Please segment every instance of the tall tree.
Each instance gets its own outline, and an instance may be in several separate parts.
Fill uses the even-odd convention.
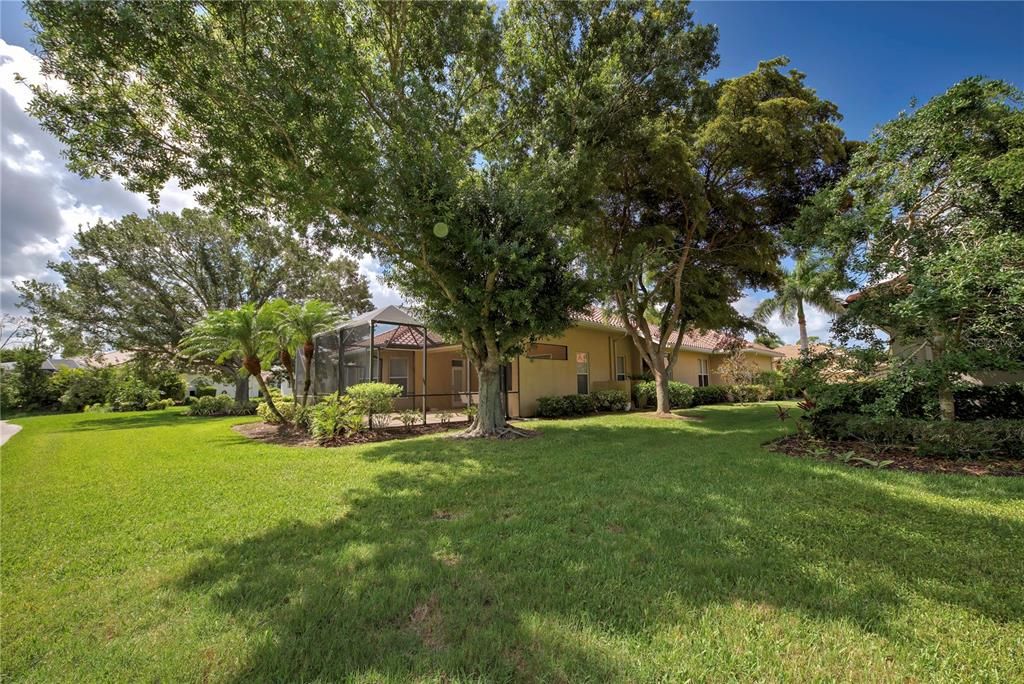
[[[617,144],[607,147],[597,222],[584,234],[592,267],[604,281],[642,357],[656,379],[659,414],[669,414],[668,379],[684,332],[690,328],[729,327],[737,329],[746,324],[731,306],[746,287],[769,287],[774,284],[783,228],[797,214],[797,193],[784,203],[773,190],[800,186],[796,175],[844,155],[841,131],[834,125],[838,115],[833,104],[818,99],[799,72],[780,73],[785,58],[764,62],[752,74],[689,91],[679,87],[674,107],[662,112],[637,112],[635,120],[624,123]]]
[[[805,305],[810,305],[831,314],[838,314],[844,309],[831,288],[834,281],[823,258],[816,255],[805,254],[797,257],[792,269],[784,270],[774,295],[762,301],[754,311],[754,318],[764,323],[777,312],[784,324],[790,325],[797,322],[799,331],[799,343],[802,350],[807,351],[809,343]]]
[[[839,286],[861,288],[863,295],[851,302],[847,313],[837,320],[836,330],[841,337],[871,340],[878,326],[904,341],[917,340],[931,347],[934,361],[928,367],[943,419],[954,419],[953,392],[964,372],[1024,367],[1024,230],[1024,93],[1007,83],[976,77],[962,81],[924,105],[880,127],[852,160],[850,172],[836,187],[818,194],[801,216],[797,226],[833,252]]]
[[[251,303],[259,306],[273,298],[285,296],[297,301],[322,297],[349,314],[370,309],[368,284],[351,258],[333,255],[283,227],[260,221],[231,222],[200,210],[186,209],[180,214],[153,212],[144,217],[132,215],[111,222],[101,221],[79,231],[65,261],[51,262],[49,267],[61,278],[61,284],[32,281],[18,286],[25,306],[44,323],[51,339],[67,353],[89,352],[108,347],[172,360],[183,334],[209,312]],[[235,375],[241,367],[238,359],[225,359],[218,370]],[[240,377],[235,388],[241,400],[249,382]]]
[[[506,429],[497,394],[500,366],[532,337],[565,325],[584,298],[578,269],[567,269],[563,240],[549,233],[565,223],[563,210],[579,203],[579,187],[559,158],[533,154],[526,144],[531,129],[545,125],[549,105],[527,99],[531,87],[511,79],[517,70],[502,63],[501,32],[492,7],[479,3],[349,2],[334,3],[201,3],[138,4],[113,2],[29,3],[46,74],[63,80],[65,88],[36,88],[32,111],[67,147],[71,168],[86,175],[120,174],[129,188],[153,194],[173,176],[185,187],[202,187],[208,203],[237,214],[270,214],[291,225],[311,224],[327,244],[358,246],[376,255],[403,289],[424,303],[427,322],[457,334],[480,373],[481,397],[475,434],[498,434]],[[519,242],[497,245],[507,220],[528,228]],[[618,2],[612,11],[620,21],[637,14]],[[465,206],[483,221],[470,223],[456,214]],[[572,44],[572,26],[561,26],[561,43]],[[543,299],[551,306],[543,312],[523,303]],[[449,266],[465,254],[470,260],[458,271]],[[642,13],[644,21],[656,20],[660,10]],[[548,235],[539,235],[540,218],[548,222]],[[589,94],[592,106],[603,106],[598,93]]]

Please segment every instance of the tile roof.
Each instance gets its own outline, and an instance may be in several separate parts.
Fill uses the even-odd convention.
[[[776,352],[761,344],[753,343],[719,331],[711,331],[695,329],[684,332],[681,344],[681,348],[693,349],[705,351],[725,351],[739,342],[744,348],[774,355]],[[625,326],[620,316],[593,307],[587,312],[577,316],[576,320],[603,325],[625,330]],[[679,333],[673,331],[669,336],[668,340],[670,344],[674,343]]]
[[[423,334],[420,328],[408,326],[400,326],[376,335],[374,339],[374,347],[409,347],[420,348],[423,343]],[[444,345],[444,341],[437,333],[427,330],[427,348]],[[354,346],[368,346],[368,342],[364,341]]]

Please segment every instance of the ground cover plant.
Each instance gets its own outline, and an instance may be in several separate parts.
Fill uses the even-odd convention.
[[[655,680],[888,681],[1021,680],[1024,676],[1024,586],[1019,582],[1020,548],[1024,547],[1024,479],[916,475],[779,456],[761,445],[794,429],[771,404],[688,408],[700,421],[666,421],[636,412],[544,422],[540,436],[527,440],[449,440],[432,436],[334,449],[279,446],[248,439],[230,428],[255,418],[188,418],[178,409],[141,413],[71,414],[20,418],[23,430],[4,446],[0,470],[0,540],[3,546],[2,675],[5,680],[404,681],[651,681]]]

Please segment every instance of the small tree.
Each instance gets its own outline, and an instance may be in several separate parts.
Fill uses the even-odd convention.
[[[336,327],[341,319],[339,312],[328,303],[318,300],[311,300],[299,305],[293,305],[282,311],[280,316],[278,338],[293,339],[302,350],[303,360],[303,373],[302,404],[304,408],[308,403],[308,397],[312,379],[312,365],[315,348],[314,337],[318,334]],[[298,389],[295,385],[294,371],[289,378],[295,393]]]
[[[217,311],[209,314],[186,335],[179,350],[192,359],[213,359],[219,363],[235,355],[239,356],[243,368],[256,379],[269,409],[283,424],[288,422],[277,408],[262,373],[264,362],[273,357],[275,346],[274,320],[270,312],[251,304],[247,304],[237,309]]]
[[[792,269],[783,271],[782,277],[774,295],[762,301],[755,310],[754,318],[762,322],[766,321],[777,312],[782,322],[788,325],[797,322],[799,330],[799,341],[801,350],[806,351],[809,346],[805,305],[812,305],[830,314],[838,314],[843,310],[841,304],[834,294],[831,285],[834,281],[828,270],[827,262],[819,256],[806,254],[798,256]]]

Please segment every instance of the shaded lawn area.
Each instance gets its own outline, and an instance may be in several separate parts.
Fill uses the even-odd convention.
[[[518,441],[483,442],[424,438],[335,449],[293,448],[251,442],[229,428],[244,419],[194,419],[176,412],[30,417],[2,453],[2,671],[5,680],[499,680],[608,681],[760,679],[793,681],[980,680],[1024,680],[1024,480],[878,472],[785,457],[759,446],[786,431],[770,405],[694,409],[701,422],[666,421],[635,414],[538,423],[542,437]]]

